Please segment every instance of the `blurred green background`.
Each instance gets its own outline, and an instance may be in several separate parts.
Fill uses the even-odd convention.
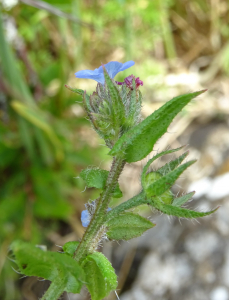
[[[93,199],[97,194],[92,190],[81,193],[84,189],[84,184],[76,178],[81,170],[89,165],[101,165],[107,167],[110,160],[107,149],[101,146],[102,142],[91,129],[80,104],[81,98],[66,89],[65,84],[92,92],[96,85],[92,80],[75,79],[74,72],[83,69],[94,69],[105,63],[114,60],[122,62],[133,59],[136,63],[134,67],[118,75],[116,79],[121,81],[126,76],[133,74],[145,82],[142,91],[146,102],[145,109],[146,115],[163,102],[180,93],[211,87],[214,93],[218,93],[216,78],[227,78],[229,71],[229,4],[227,0],[208,1],[204,0],[134,0],[114,0],[110,1],[100,0],[52,0],[48,1],[28,0],[2,0],[0,4],[0,174],[1,182],[0,201],[0,299],[10,300],[21,299],[20,282],[15,280],[19,277],[11,268],[12,263],[7,259],[8,247],[12,240],[18,238],[49,246],[69,240],[80,238],[83,231],[80,221],[80,214],[88,198]],[[201,107],[199,113],[203,113],[207,107]]]

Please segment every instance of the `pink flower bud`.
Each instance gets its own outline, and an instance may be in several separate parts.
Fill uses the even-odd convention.
[[[143,81],[138,78],[140,77],[136,78],[135,77],[134,75],[130,75],[124,79],[124,82],[117,82],[117,81],[115,82],[119,85],[127,84],[125,85],[131,89],[133,89],[132,82],[134,78],[136,85],[136,90],[140,85],[143,86]]]

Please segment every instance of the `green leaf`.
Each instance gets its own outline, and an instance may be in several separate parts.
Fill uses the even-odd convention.
[[[75,93],[82,96],[84,95],[84,91],[80,89],[73,88],[67,85],[65,85],[66,88]]]
[[[72,257],[73,257],[74,254],[80,242],[76,241],[70,241],[66,243],[65,243],[62,248],[64,252]]]
[[[105,189],[106,185],[106,182],[108,177],[109,171],[100,169],[101,168],[89,168],[82,171],[81,172],[79,176],[85,181],[87,187],[90,188],[92,187],[100,189]],[[122,197],[122,193],[119,187],[119,186],[118,182],[117,185],[116,185],[112,195],[114,198],[118,198]]]
[[[153,147],[159,138],[166,132],[168,127],[174,118],[191,100],[205,91],[205,90],[193,93],[182,95],[175,98],[169,101],[164,105],[149,116],[147,118],[124,134],[122,136],[116,143],[109,153],[110,155],[122,157],[124,159],[128,162],[135,162],[140,160],[147,156],[153,149]]]
[[[211,214],[215,212],[219,207],[211,211],[205,212],[199,212],[182,208],[175,206],[163,203],[157,199],[154,200],[153,197],[150,201],[149,199],[149,204],[161,212],[168,215],[172,215],[177,217],[186,218],[192,219],[193,218],[203,217]]]
[[[147,163],[143,168],[142,175],[141,174],[141,179],[142,185],[144,189],[146,188],[145,185],[145,181],[146,173],[149,167],[152,163],[154,161],[158,158],[164,155],[170,154],[178,151],[182,149],[185,146],[180,147],[175,149],[173,149],[164,151],[160,153],[159,153],[150,159]]]
[[[149,197],[153,197],[162,195],[166,190],[170,189],[175,182],[178,178],[184,171],[186,169],[196,161],[194,160],[192,160],[180,166],[176,169],[167,174],[154,182],[154,183],[147,187],[146,192],[147,196]]]
[[[94,187],[99,189],[103,189],[105,186],[109,171],[108,173],[108,171],[97,168],[89,168],[82,171],[81,172],[79,176],[85,181],[87,187],[89,188]]]
[[[53,295],[55,290],[58,294],[55,299],[56,299],[60,296],[63,291],[74,293],[79,293],[81,289],[84,279],[84,274],[83,270],[78,263],[74,260],[68,255],[55,252],[48,251],[44,251],[37,247],[27,243],[20,241],[16,241],[11,244],[11,249],[12,249],[16,259],[16,262],[21,273],[30,276],[35,276],[44,278],[53,282],[48,293]],[[57,287],[61,284],[62,289]],[[50,297],[50,300],[54,299]]]
[[[176,159],[171,161],[168,163],[164,165],[164,166],[157,170],[157,172],[162,173],[160,174],[165,175],[176,168],[179,164],[181,164],[184,159],[188,156],[189,152],[190,151],[188,151],[184,153]]]
[[[63,159],[64,155],[61,142],[60,142],[53,129],[44,118],[44,112],[34,106],[28,106],[18,101],[12,101],[12,106],[15,111],[21,116],[41,130],[46,134],[53,145],[56,153],[56,158],[60,161]]]
[[[160,173],[156,172],[151,172],[147,174],[145,178],[145,183],[146,191],[148,187],[162,177],[162,175]],[[173,194],[169,189],[164,192],[164,193],[160,195],[160,200],[167,204],[171,204],[173,202],[173,198],[174,198]]]
[[[85,272],[86,278],[86,285],[91,295],[92,300],[100,300],[109,295],[111,291],[116,289],[117,285],[117,277],[113,268],[111,264],[103,254],[99,252],[94,253],[89,255],[85,258],[81,264]]]
[[[180,197],[174,199],[172,203],[173,206],[177,206],[180,207],[192,198],[195,193],[196,192],[191,192],[189,193],[184,195]]]
[[[122,192],[119,187],[119,186],[118,182],[115,187],[113,192],[112,193],[112,197],[117,198],[121,198],[123,196]]]
[[[137,214],[134,214],[130,212],[125,212],[107,222],[106,225],[108,228],[107,235],[109,239],[114,240],[127,240],[140,236],[147,230],[154,227],[156,225],[152,223],[152,222],[141,216]]]

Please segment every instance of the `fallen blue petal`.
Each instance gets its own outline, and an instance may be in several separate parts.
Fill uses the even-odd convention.
[[[81,214],[81,219],[82,225],[83,227],[87,227],[89,224],[91,220],[91,216],[88,211],[89,210],[83,210]],[[110,208],[108,208],[107,211],[108,212],[112,209]]]
[[[76,72],[75,75],[77,78],[81,78],[90,79],[94,80],[102,84],[104,84],[105,81],[103,72],[103,68],[101,65],[100,67],[94,70],[84,70]],[[112,61],[104,65],[110,77],[113,78],[117,75],[116,74],[129,68],[135,64],[135,62],[133,61],[129,61],[123,64],[119,62],[116,61]]]
[[[82,225],[83,227],[87,227],[89,225],[91,218],[90,214],[89,214],[88,210],[83,210],[81,214],[81,219]]]

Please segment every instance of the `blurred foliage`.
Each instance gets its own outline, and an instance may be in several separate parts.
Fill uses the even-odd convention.
[[[228,1],[193,0],[189,1],[159,0],[122,0],[110,1],[50,0],[46,2],[52,6],[79,19],[85,23],[78,23],[66,18],[62,18],[49,11],[20,3],[10,6],[11,1],[3,0],[0,9],[0,165],[1,179],[0,202],[0,272],[2,280],[0,282],[0,299],[20,299],[14,280],[18,275],[12,271],[7,258],[8,245],[12,240],[19,238],[39,244],[49,244],[48,234],[53,230],[60,231],[63,223],[75,231],[72,219],[78,220],[85,200],[89,197],[94,197],[93,191],[81,194],[84,187],[83,183],[74,179],[85,166],[98,164],[103,160],[107,160],[105,148],[99,147],[99,142],[90,131],[89,125],[78,103],[81,99],[64,88],[65,82],[79,88],[92,90],[96,84],[89,81],[74,79],[74,72],[84,68],[93,69],[112,60],[123,61],[135,59],[138,71],[135,75],[144,81],[145,92],[152,95],[158,86],[150,86],[152,77],[166,73],[177,68],[177,64],[182,67],[188,67],[201,56],[209,58],[210,62],[204,66],[204,72],[214,76],[218,73],[229,74],[229,34],[228,17],[229,5]],[[116,77],[118,81],[128,75],[126,71]]]

